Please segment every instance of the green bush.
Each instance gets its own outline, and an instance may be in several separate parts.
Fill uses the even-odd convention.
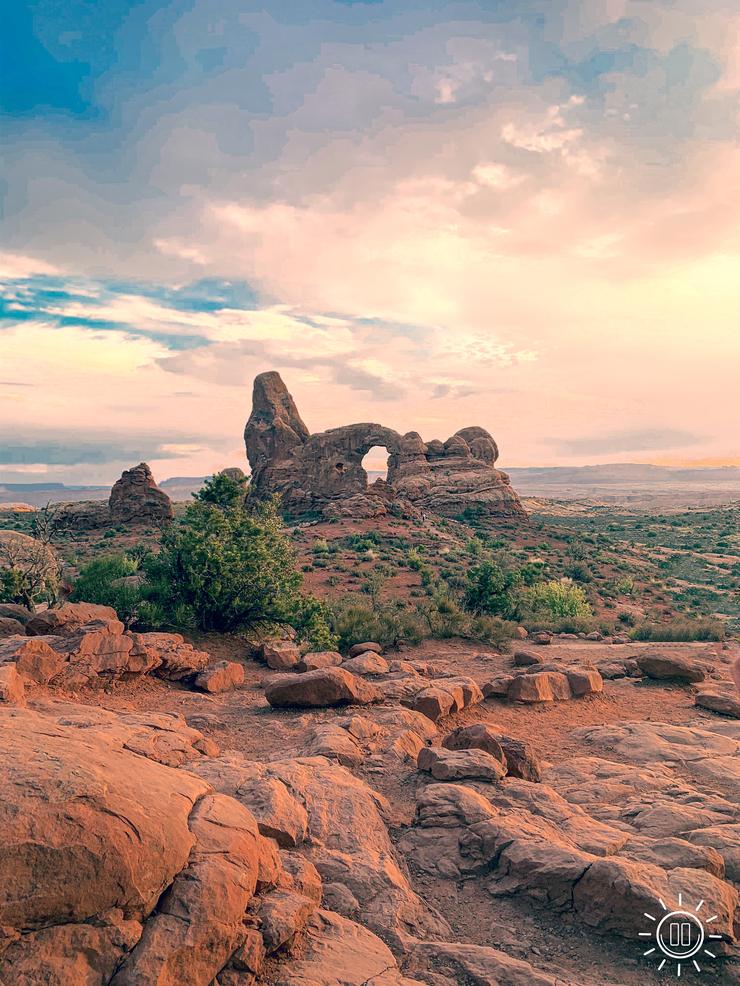
[[[329,602],[329,623],[338,640],[340,649],[346,649],[356,642],[371,640],[386,646],[396,646],[402,640],[408,643],[417,643],[429,635],[418,612],[410,608],[401,600],[384,600],[348,595]]]
[[[527,605],[532,612],[545,614],[555,618],[588,618],[593,614],[585,594],[584,590],[568,581],[552,581],[540,582],[527,589],[524,594]]]
[[[70,597],[71,601],[81,601],[110,606],[114,608],[123,622],[129,626],[137,619],[142,603],[142,594],[140,582],[135,577],[140,573],[139,562],[128,554],[112,554],[97,558],[82,567],[75,581]]]
[[[206,479],[202,488],[193,495],[194,499],[199,502],[212,504],[226,508],[243,504],[247,490],[247,482],[246,477],[238,478],[228,472],[220,472]]]
[[[516,616],[517,606],[516,590],[520,583],[520,574],[515,571],[506,571],[494,561],[488,560],[473,567],[467,575],[467,586],[464,598],[466,608],[476,614],[484,614],[508,618]]]
[[[275,502],[263,504],[250,513],[241,502],[224,506],[198,499],[188,506],[183,517],[162,533],[160,553],[144,560],[146,579],[143,589],[147,601],[146,618],[153,623],[224,632],[242,631],[271,632],[289,626],[297,630],[300,637],[319,647],[330,649],[337,643],[329,629],[325,605],[301,592],[302,578],[290,540],[282,531],[282,523]]]

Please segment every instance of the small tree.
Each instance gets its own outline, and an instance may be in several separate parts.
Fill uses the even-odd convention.
[[[53,542],[56,529],[56,511],[49,504],[37,512],[33,522],[34,537],[12,531],[0,531],[0,601],[19,603],[32,610],[37,602],[55,603],[57,599],[61,574],[61,565],[53,547]]]
[[[487,560],[469,570],[467,577],[467,586],[464,599],[466,607],[474,613],[491,615],[509,618],[514,616],[517,608],[515,591],[520,582],[519,574],[514,571],[506,571],[494,561]]]
[[[275,502],[262,504],[253,512],[247,511],[242,502],[220,505],[205,499],[198,499],[188,506],[182,519],[163,532],[160,553],[144,560],[146,579],[143,592],[150,605],[149,619],[160,624],[191,626],[205,631],[270,630],[290,626],[314,643],[330,647],[335,641],[328,628],[322,603],[301,593],[302,575],[297,569],[293,547],[283,532],[281,520]]]
[[[207,478],[202,488],[193,495],[196,501],[213,504],[223,507],[232,507],[244,502],[247,488],[247,477],[239,477],[228,471],[224,471]]]

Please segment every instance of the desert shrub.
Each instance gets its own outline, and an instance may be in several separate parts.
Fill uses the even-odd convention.
[[[142,604],[142,595],[140,581],[137,577],[140,573],[139,559],[129,554],[121,553],[98,557],[82,567],[75,581],[70,597],[71,601],[81,601],[110,606],[114,608],[122,621],[128,626],[135,622]]]
[[[49,540],[3,529],[0,533],[0,602],[18,603],[32,609],[36,603],[43,602],[52,603],[56,601],[59,590],[61,566]]]
[[[558,632],[577,632],[590,630],[593,613],[583,589],[566,580],[554,581],[539,582],[521,592],[520,599],[520,616],[528,627],[537,627]]]
[[[506,618],[512,617],[516,614],[517,604],[516,590],[521,580],[518,571],[506,571],[498,564],[491,560],[486,560],[470,569],[467,578],[467,586],[464,597],[465,608],[474,613],[491,615]]]
[[[408,606],[401,600],[384,600],[348,595],[329,602],[329,621],[331,629],[338,639],[340,648],[345,649],[360,641],[373,640],[385,646],[396,646],[401,640],[415,644],[429,635],[418,612]]]
[[[212,504],[223,507],[230,507],[243,503],[247,490],[247,477],[239,478],[228,472],[220,472],[206,479],[202,488],[193,495],[194,499],[199,502]]]
[[[725,639],[725,626],[720,620],[709,618],[704,619],[678,619],[665,624],[645,622],[629,633],[632,639],[640,641],[668,642],[691,641],[717,641]]]
[[[270,632],[289,626],[297,630],[300,637],[319,647],[330,648],[337,642],[329,629],[325,605],[301,592],[302,580],[290,540],[282,531],[282,523],[275,502],[263,504],[251,513],[240,503],[223,506],[199,499],[188,506],[182,518],[163,532],[159,553],[144,560],[146,617],[152,623],[196,628],[200,630]]]

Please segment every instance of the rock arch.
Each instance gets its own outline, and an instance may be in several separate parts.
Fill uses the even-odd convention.
[[[245,444],[252,471],[250,495],[258,499],[279,493],[286,513],[296,515],[319,512],[329,515],[375,516],[387,512],[391,506],[406,513],[427,509],[453,515],[472,505],[483,512],[505,516],[524,516],[524,511],[505,474],[493,467],[499,453],[495,441],[484,429],[476,426],[463,429],[445,441],[424,442],[416,431],[403,435],[379,423],[358,423],[311,434],[299,415],[298,409],[279,375],[273,371],[259,375],[254,382],[252,411],[245,429]],[[374,445],[388,449],[389,456],[387,481],[370,484],[361,460]]]

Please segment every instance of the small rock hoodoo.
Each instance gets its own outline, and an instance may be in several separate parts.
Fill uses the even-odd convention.
[[[312,434],[302,420],[293,399],[277,371],[259,374],[254,381],[252,411],[245,427],[245,446],[252,471],[251,496],[260,499],[279,493],[286,513],[296,515],[317,512],[329,517],[345,516],[364,517],[381,516],[389,512],[413,515],[425,510],[446,515],[456,515],[468,508],[496,517],[524,518],[525,512],[506,474],[494,467],[499,453],[494,439],[481,427],[464,427],[445,442],[435,440],[425,443],[415,431],[404,435],[377,423],[352,424]],[[361,462],[369,450],[377,445],[389,451],[388,478],[370,483]]]

